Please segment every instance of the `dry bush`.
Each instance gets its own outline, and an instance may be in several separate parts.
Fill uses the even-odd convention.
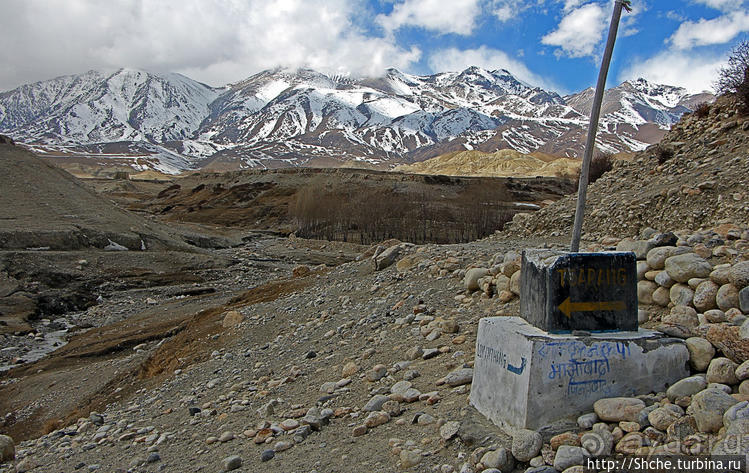
[[[749,114],[749,40],[743,40],[734,48],[725,67],[721,68],[716,86],[717,91],[722,94],[729,93],[735,93],[741,102],[742,111]]]
[[[711,108],[710,104],[706,102],[705,102],[698,104],[694,111],[695,116],[700,119],[708,118]]]
[[[655,156],[659,164],[663,164],[669,160],[674,157],[674,152],[672,149],[668,148],[658,145],[654,150]]]
[[[593,157],[590,164],[588,184],[593,183],[613,168],[613,155],[610,153],[602,153]]]
[[[63,427],[63,422],[59,419],[49,419],[43,424],[42,429],[42,435],[46,435],[55,431]]]

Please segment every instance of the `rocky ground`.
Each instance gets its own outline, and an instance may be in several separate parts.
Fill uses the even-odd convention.
[[[692,374],[661,393],[645,393],[635,398],[603,399],[577,420],[577,430],[549,433],[518,431],[509,435],[488,422],[468,405],[477,327],[480,317],[519,314],[520,250],[531,247],[565,248],[575,200],[566,198],[531,216],[516,217],[508,231],[470,244],[416,246],[389,241],[374,249],[287,238],[265,240],[254,249],[239,247],[223,250],[239,263],[211,284],[219,293],[232,295],[204,301],[169,292],[128,296],[142,306],[128,318],[126,295],[87,310],[93,321],[113,314],[112,325],[92,328],[40,362],[13,369],[3,378],[0,390],[5,415],[1,431],[15,435],[15,459],[2,464],[0,471],[248,471],[332,472],[369,471],[578,473],[585,458],[610,453],[726,453],[739,441],[744,454],[749,441],[749,205],[746,197],[748,120],[733,114],[727,102],[719,102],[706,120],[690,115],[663,144],[675,148],[673,157],[659,162],[654,148],[617,167],[593,185],[583,247],[588,250],[619,249],[637,253],[641,324],[686,340]],[[160,335],[99,348],[96,338],[112,338],[124,322],[148,321],[152,324],[192,299],[173,325],[159,328]],[[75,403],[64,402],[71,392],[97,385]],[[8,438],[0,437],[3,458],[11,458]],[[352,258],[317,264],[341,251]],[[110,373],[101,384],[98,373]],[[95,363],[85,363],[93,351]]]
[[[701,117],[695,114],[685,115],[666,136],[660,144],[652,146],[632,159],[614,161],[614,168],[597,181],[588,191],[587,212],[583,229],[589,241],[600,241],[607,237],[636,237],[642,228],[699,230],[725,223],[749,221],[749,159],[746,154],[749,147],[749,121],[738,114],[738,106],[731,97],[721,97],[710,109],[709,116]],[[519,215],[504,235],[522,238],[529,235],[569,235],[574,219],[576,195],[571,194],[534,214]]]

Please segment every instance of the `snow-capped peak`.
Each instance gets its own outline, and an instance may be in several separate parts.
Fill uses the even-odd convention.
[[[309,69],[275,69],[263,71],[222,88],[213,88],[177,73],[153,73],[131,68],[90,72],[27,85],[0,94],[0,131],[24,142],[43,145],[103,148],[112,143],[140,143],[125,149],[147,150],[169,160],[170,169],[195,165],[206,158],[237,159],[245,165],[258,166],[277,159],[289,165],[316,158],[335,159],[363,159],[376,162],[398,159],[433,148],[508,147],[525,152],[541,149],[575,155],[581,146],[577,131],[586,129],[593,89],[565,97],[527,84],[505,69],[489,71],[475,66],[459,71],[420,76],[389,68],[381,77],[356,79],[344,74],[327,74]],[[609,150],[641,148],[646,145],[635,138],[638,126],[653,122],[665,129],[680,117],[690,96],[682,89],[634,79],[606,92],[601,129],[607,138],[599,144]],[[617,135],[620,123],[630,126],[621,128],[630,135]]]

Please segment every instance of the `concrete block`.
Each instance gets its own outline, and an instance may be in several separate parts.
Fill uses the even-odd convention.
[[[689,375],[689,354],[683,340],[664,337],[661,333],[647,330],[599,333],[588,336],[577,336],[547,333],[531,325],[519,317],[494,317],[481,319],[479,324],[474,371],[470,402],[476,409],[497,425],[507,428],[524,428],[538,430],[559,422],[574,421],[581,414],[592,411],[593,403],[601,398],[637,395],[666,390],[668,386]]]
[[[634,253],[611,252],[607,253],[572,253],[559,251],[530,249],[523,251],[520,301],[521,305],[521,316],[533,325],[547,332],[562,333],[578,330],[591,331],[637,330],[637,312],[638,308],[636,259]]]

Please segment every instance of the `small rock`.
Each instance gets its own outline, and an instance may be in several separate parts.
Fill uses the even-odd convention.
[[[710,342],[700,337],[690,337],[685,342],[687,348],[689,353],[691,367],[699,372],[705,371],[709,365],[715,354],[715,349]]]
[[[264,450],[261,454],[261,462],[266,462],[274,458],[276,453],[275,451],[271,449],[266,449],[268,450]]]
[[[577,423],[580,428],[584,430],[588,430],[592,428],[594,424],[598,422],[599,420],[598,416],[594,412],[578,416]]]
[[[723,419],[723,423],[724,427],[729,428],[732,423],[740,419],[749,419],[749,401],[742,401],[730,407],[724,414]]]
[[[729,278],[730,282],[740,290],[748,286],[749,286],[749,261],[743,261],[735,265],[730,269]]]
[[[468,384],[472,383],[473,373],[473,368],[461,368],[450,373],[439,381],[438,381],[437,385],[446,384],[452,387]]]
[[[416,422],[420,425],[430,425],[435,423],[436,419],[432,416],[431,415],[422,413],[418,417]]]
[[[230,471],[235,470],[241,467],[243,463],[241,457],[237,456],[235,455],[224,458],[223,463],[223,471]]]
[[[662,288],[667,289],[671,288],[676,282],[670,277],[666,271],[660,271],[656,276],[654,280],[657,284],[661,286]]]
[[[709,280],[707,280],[700,283],[695,290],[693,301],[694,306],[698,311],[702,312],[713,309],[717,307],[716,297],[720,288],[717,284]]]
[[[379,394],[372,397],[365,405],[362,410],[366,412],[373,412],[382,410],[383,404],[391,399],[387,396]]]
[[[746,314],[749,314],[749,287],[745,287],[739,291],[739,306],[741,311]]]
[[[660,287],[656,283],[646,280],[642,280],[637,283],[637,287],[638,303],[645,305],[650,305],[654,303],[653,296],[654,292]]]
[[[423,458],[420,452],[410,450],[406,449],[402,449],[399,456],[400,458],[401,467],[405,469],[410,468],[419,464]]]
[[[294,430],[298,428],[300,424],[296,419],[287,419],[283,421],[282,421],[280,425],[282,429],[286,431],[290,431]]]
[[[391,387],[390,392],[393,394],[398,394],[402,395],[403,394],[410,389],[411,389],[412,385],[413,384],[408,381],[404,380],[396,383]]]
[[[512,471],[515,462],[510,452],[506,448],[500,447],[495,450],[485,453],[481,458],[481,463],[488,468],[495,468],[504,471]]]
[[[431,359],[439,355],[441,351],[437,348],[428,348],[424,350],[422,355],[422,359],[426,360]]]
[[[630,455],[635,454],[647,441],[646,437],[641,432],[632,432],[623,436],[616,445],[615,452]]]
[[[274,444],[273,449],[276,453],[282,452],[287,450],[293,447],[293,443],[288,441],[279,441]]]
[[[368,371],[366,375],[368,381],[375,382],[379,380],[384,377],[387,373],[387,366],[380,364],[378,364]]]
[[[726,410],[738,402],[738,401],[731,396],[720,390],[714,389],[706,389],[694,395],[691,408],[699,431],[707,433],[717,432],[723,425],[723,416]]]
[[[590,456],[589,452],[585,448],[565,445],[561,445],[557,450],[554,460],[553,468],[560,472],[570,467],[584,464],[586,458]]]
[[[640,399],[634,398],[619,397],[617,398],[606,398],[598,400],[594,404],[594,410],[600,419],[608,422],[631,421],[636,421],[639,413],[645,406],[644,402]]]
[[[710,363],[707,370],[706,379],[707,383],[718,383],[731,385],[739,382],[735,373],[738,366],[732,360],[722,357],[714,358]]]
[[[386,412],[390,417],[396,417],[400,415],[402,411],[399,401],[389,400],[382,405],[382,411]]]
[[[680,325],[691,329],[697,327],[699,324],[699,319],[695,310],[695,309],[686,305],[675,305],[671,310],[669,314],[663,317],[663,322],[666,323]]]
[[[691,288],[684,284],[674,284],[670,289],[669,293],[671,302],[676,306],[691,306],[694,296],[694,292]],[[670,321],[666,320],[667,316],[663,318],[663,322],[670,323],[677,323]]]
[[[447,421],[440,429],[440,436],[443,440],[447,441],[453,438],[457,434],[459,430],[461,425],[459,421]]]
[[[735,373],[736,377],[739,381],[743,381],[744,380],[749,379],[749,360],[747,360],[737,367]]]
[[[607,456],[611,455],[614,445],[614,437],[612,433],[606,429],[597,429],[593,431],[584,433],[581,438],[581,445],[591,456],[596,457]]]
[[[512,454],[518,461],[525,462],[538,455],[543,445],[543,440],[540,434],[535,431],[524,429],[519,429],[514,433],[512,442],[511,451]]]
[[[365,420],[365,424],[367,428],[374,428],[378,426],[383,425],[390,421],[390,416],[386,412],[382,411],[376,412],[371,412]]]
[[[666,259],[664,266],[666,271],[673,280],[682,283],[686,283],[689,279],[696,278],[707,278],[712,271],[712,267],[708,261],[694,253],[687,253],[680,255],[672,256]]]
[[[659,430],[664,431],[674,422],[681,416],[672,410],[666,407],[662,407],[656,409],[649,413],[648,418],[649,421],[652,426]]]
[[[667,438],[671,441],[683,441],[688,437],[697,433],[698,431],[695,419],[691,414],[680,418],[673,422],[667,429]]]
[[[352,376],[358,372],[359,368],[354,362],[349,362],[344,365],[344,366],[341,373],[343,378],[351,377]]]
[[[637,422],[631,422],[621,421],[618,425],[620,429],[624,432],[633,432],[640,431],[641,429],[641,425]]]
[[[0,435],[0,463],[11,461],[15,459],[15,445],[13,440],[10,436],[4,435]]]
[[[732,308],[740,307],[740,301],[739,290],[732,284],[723,284],[719,289],[716,295],[716,303],[719,309],[726,311]]]
[[[665,287],[659,287],[652,293],[652,302],[662,307],[666,307],[669,303],[671,301],[669,289]],[[646,322],[647,320],[646,318],[642,323]]]
[[[678,381],[668,388],[667,393],[666,393],[669,400],[673,401],[679,398],[681,398],[694,395],[703,390],[707,387],[707,382],[703,376],[696,375],[694,376],[688,377]]]
[[[573,432],[565,432],[552,437],[549,442],[552,450],[557,450],[560,446],[564,445],[575,446],[581,446],[581,443],[579,435]]]
[[[489,270],[485,268],[473,268],[466,271],[463,283],[465,289],[471,291],[475,291],[479,289],[479,285],[478,283],[479,279],[490,274]]]
[[[239,312],[235,310],[227,312],[223,319],[222,324],[222,328],[231,328],[239,326],[244,320],[244,316]]]

